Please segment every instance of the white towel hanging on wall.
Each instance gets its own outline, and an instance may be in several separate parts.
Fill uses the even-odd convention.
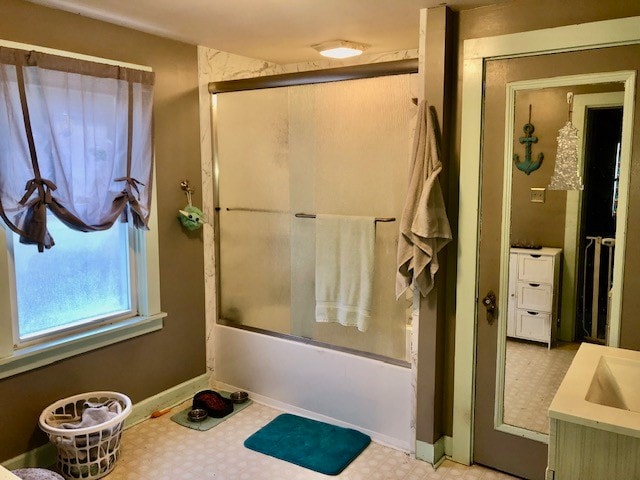
[[[427,102],[423,100],[419,106],[409,175],[410,181],[401,219],[397,256],[396,297],[399,298],[413,282],[424,297],[433,289],[435,275],[439,268],[437,253],[453,238],[445,208],[444,201],[438,177],[442,167],[439,157],[439,147],[437,142],[434,121]]]

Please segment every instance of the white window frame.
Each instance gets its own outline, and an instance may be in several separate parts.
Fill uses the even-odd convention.
[[[159,258],[157,214],[157,194],[154,188],[151,195],[151,207],[148,230],[130,229],[130,255],[131,273],[135,280],[131,285],[132,306],[137,305],[137,315],[124,319],[120,316],[79,329],[72,329],[66,334],[56,335],[33,342],[24,342],[18,345],[14,311],[15,307],[14,270],[8,229],[0,228],[0,379],[5,378],[67,358],[144,334],[159,330],[163,327],[163,319],[166,315],[160,308]],[[0,40],[0,46],[40,52],[147,71],[153,71],[150,67],[137,65],[36,46]],[[154,165],[153,184],[156,185]]]
[[[138,314],[138,296],[137,285],[138,267],[136,259],[140,252],[144,251],[144,233],[136,228],[130,223],[125,223],[127,231],[127,282],[130,303],[128,308],[111,314],[99,314],[93,317],[81,318],[73,323],[52,327],[20,338],[20,317],[16,302],[18,293],[17,282],[18,281],[15,269],[15,247],[19,236],[8,229],[4,228],[7,241],[9,268],[10,292],[13,324],[13,341],[14,349],[19,349],[54,339],[71,335],[82,331],[93,330],[99,327],[131,318]],[[52,213],[48,212],[49,222],[56,218]],[[119,221],[112,226],[122,225]],[[79,237],[87,234],[78,232]],[[33,248],[33,245],[29,245],[25,248]],[[1,221],[0,226],[4,226]]]

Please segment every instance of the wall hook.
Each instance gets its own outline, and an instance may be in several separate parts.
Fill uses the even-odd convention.
[[[514,162],[517,168],[528,175],[539,168],[544,158],[543,153],[538,153],[537,160],[532,160],[532,149],[531,145],[538,142],[538,138],[533,135],[535,128],[531,121],[531,105],[529,105],[529,122],[523,126],[523,129],[525,136],[519,138],[519,143],[525,145],[525,156],[524,161],[520,161],[518,153],[513,155]]]
[[[569,105],[568,112],[568,121],[570,122],[572,121],[573,105],[574,97],[574,93],[572,92],[568,92],[567,95],[567,104]]]
[[[185,192],[188,201],[188,205],[192,205],[192,200],[191,196],[193,192],[193,191],[190,187],[190,181],[187,179],[181,181],[180,185],[181,189]]]
[[[194,191],[190,186],[190,180],[186,179],[180,182],[181,189],[185,192],[187,199],[187,205],[183,209],[179,210],[178,218],[184,227],[189,230],[192,231],[199,229],[205,222],[203,213],[199,208],[192,206],[192,194]]]

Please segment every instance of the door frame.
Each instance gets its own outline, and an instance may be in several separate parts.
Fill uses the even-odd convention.
[[[567,191],[566,214],[563,253],[562,306],[561,319],[571,318],[571,322],[563,322],[558,333],[559,338],[566,341],[574,341],[576,326],[577,287],[576,282],[578,274],[580,252],[578,250],[580,243],[579,237],[582,226],[581,218],[577,214],[581,211],[583,200],[582,191]],[[587,94],[576,94],[573,101],[573,123],[578,129],[578,167],[581,178],[585,178],[584,146],[586,139],[586,113],[589,108],[620,107],[624,106],[624,91]],[[567,221],[575,218],[575,222]]]
[[[466,40],[464,46],[461,135],[460,176],[456,296],[456,313],[454,379],[452,458],[459,463],[470,464],[473,459],[473,420],[475,389],[476,314],[477,297],[479,221],[481,181],[481,158],[484,68],[486,60],[547,54],[640,43],[640,16],[636,16],[497,36]],[[628,89],[625,93],[625,104],[633,104],[631,93]],[[617,345],[619,340],[619,330],[611,335],[613,346]],[[628,190],[629,176],[628,170],[621,179]],[[630,142],[625,142],[625,149],[631,150]]]
[[[512,197],[513,153],[514,148],[513,133],[515,129],[515,108],[516,92],[524,90],[534,90],[547,88],[616,83],[624,86],[624,91],[615,92],[616,100],[621,97],[619,104],[624,105],[624,95],[628,94],[632,100],[635,96],[636,71],[613,71],[612,72],[579,74],[511,82],[506,85],[503,188],[500,258],[500,278],[498,312],[508,312],[508,302],[512,212],[510,198]],[[624,109],[623,120],[622,145],[626,147],[621,153],[621,178],[626,178],[625,188],[620,188],[619,214],[616,223],[616,243],[619,247],[616,253],[613,279],[616,286],[612,288],[611,315],[611,332],[617,332],[611,346],[618,346],[619,341],[621,298],[625,256],[629,174],[631,166],[631,146],[634,114],[633,101]],[[504,423],[504,394],[506,366],[507,325],[502,320],[498,325],[495,404],[494,411],[494,426],[495,430],[545,443],[549,443],[549,435]],[[601,93],[586,95],[576,95],[574,125],[578,126],[580,142],[583,138],[583,132],[585,97],[603,97],[613,95]],[[567,205],[570,201],[570,194],[581,195],[581,191],[567,191]],[[563,278],[571,277],[573,285],[573,274],[568,275],[566,269],[563,273]],[[566,240],[562,254],[566,266]],[[582,158],[579,163],[580,168],[585,168]],[[565,218],[571,215],[568,207]],[[580,145],[578,158],[583,150]]]

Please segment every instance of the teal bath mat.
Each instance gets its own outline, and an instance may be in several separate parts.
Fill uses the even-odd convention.
[[[337,475],[353,461],[369,444],[371,440],[369,436],[355,430],[336,426],[290,414],[282,414],[244,441],[245,447],[270,456],[328,475]]]
[[[191,406],[173,415],[170,419],[179,424],[188,428],[201,431],[206,431],[221,423],[238,412],[249,406],[249,405],[253,403],[250,399],[240,404],[234,404],[233,412],[221,418],[207,417],[204,421],[198,422],[193,422],[188,419],[188,414],[191,409]],[[230,398],[230,393],[228,392],[221,391],[220,394],[226,398]]]

